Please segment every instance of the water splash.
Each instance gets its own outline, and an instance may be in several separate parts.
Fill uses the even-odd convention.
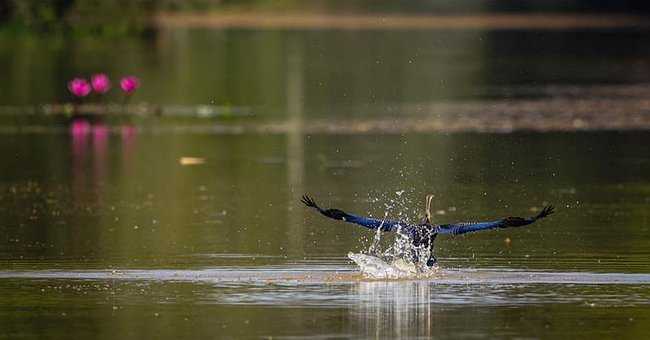
[[[398,227],[390,246],[382,250],[383,222],[374,234],[373,238],[367,250],[362,253],[349,253],[348,257],[358,265],[363,275],[369,278],[400,279],[427,276],[435,270],[426,266],[424,262],[415,262],[414,259],[428,259],[431,255],[429,247],[419,246],[414,246],[409,236],[402,232],[402,229]],[[406,190],[399,190],[394,193],[396,197],[386,197],[384,205],[385,211],[382,221],[388,220],[391,213],[395,215],[394,219],[408,221],[410,220],[409,216],[416,216],[417,212],[408,210],[414,206],[409,198],[403,195]]]
[[[411,279],[430,278],[439,276],[441,273],[438,266],[428,267],[408,261],[402,258],[397,258],[389,263],[378,257],[365,254],[349,252],[348,257],[358,265],[363,276],[372,279]]]

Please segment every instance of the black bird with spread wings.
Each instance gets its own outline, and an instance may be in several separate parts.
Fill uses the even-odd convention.
[[[545,207],[535,216],[526,218],[518,217],[508,217],[493,221],[483,222],[444,224],[432,224],[431,219],[430,208],[433,195],[426,196],[426,216],[422,222],[418,224],[414,224],[402,221],[384,220],[350,214],[338,209],[322,209],[311,197],[304,195],[301,200],[306,206],[316,209],[323,215],[333,219],[356,224],[374,230],[380,229],[381,231],[392,232],[399,232],[409,238],[415,247],[429,247],[430,256],[426,261],[427,266],[433,266],[437,261],[433,253],[433,249],[434,241],[438,234],[447,234],[456,235],[485,230],[501,228],[519,227],[531,224],[538,220],[546,217],[550,215],[554,212],[554,207],[550,205]],[[419,261],[416,254],[414,260]]]

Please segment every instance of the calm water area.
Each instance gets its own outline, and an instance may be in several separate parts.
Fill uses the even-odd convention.
[[[368,122],[444,116],[450,117],[469,106],[527,112],[543,103],[567,103],[543,108],[547,114],[581,112],[650,114],[650,32],[640,29],[604,30],[313,30],[161,29],[142,38],[116,39],[0,35],[0,239],[0,338],[159,339],[210,338],[630,338],[648,338],[650,327],[650,133],[644,129],[483,132],[473,129],[451,132],[377,128]],[[529,215],[546,204],[554,204],[558,213],[527,228],[499,230],[454,237],[438,236],[436,251],[442,269],[436,278],[397,280],[365,280],[346,253],[366,251],[374,234],[355,226],[329,220],[302,206],[298,199],[307,192],[323,205],[360,213],[419,221],[427,193],[433,193],[434,222],[443,223]],[[137,74],[143,85],[131,102],[168,106],[230,105],[250,108],[252,117],[226,119],[133,117],[91,118],[83,128],[73,128],[69,117],[28,115],[32,107],[71,101],[64,84],[75,75],[102,71],[110,75]],[[232,128],[282,122],[282,129],[255,130]],[[339,131],[350,119],[361,125],[359,134]],[[315,121],[334,124],[314,129]]]

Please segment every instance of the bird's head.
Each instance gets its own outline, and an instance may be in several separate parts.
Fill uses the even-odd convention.
[[[346,213],[338,209],[326,209],[328,210],[324,210],[323,213],[324,215],[334,219],[340,220],[344,220],[347,215]]]

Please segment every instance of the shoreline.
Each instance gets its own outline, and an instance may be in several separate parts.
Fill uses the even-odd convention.
[[[154,129],[176,132],[180,131],[204,133],[237,134],[241,133],[282,134],[298,130],[305,133],[324,134],[371,134],[378,133],[395,134],[417,132],[488,132],[507,133],[521,131],[551,132],[558,131],[627,131],[631,130],[650,131],[650,84],[639,84],[635,86],[613,87],[604,86],[582,90],[578,88],[549,88],[540,91],[550,96],[542,99],[518,99],[508,98],[496,100],[409,102],[391,105],[391,112],[382,110],[382,105],[364,110],[375,114],[354,114],[342,120],[342,116],[323,115],[309,109],[297,120],[285,115],[266,115],[260,107],[199,105],[162,105],[133,104],[127,107],[120,105],[85,104],[75,108],[71,105],[0,106],[0,134],[33,131],[48,131],[47,125],[39,125],[37,118],[71,118],[76,112],[80,118],[107,119],[108,124],[112,118],[129,118],[161,120]],[[184,119],[179,125],[167,125],[177,119]],[[355,112],[356,108],[350,107],[346,111]]]
[[[535,14],[517,14],[503,13],[456,15],[371,14],[342,14],[287,12],[283,13],[269,12],[243,13],[239,12],[205,13],[161,13],[154,16],[154,25],[163,28],[202,28],[217,29],[236,28],[259,29],[285,29],[289,30],[312,29],[367,30],[407,30],[452,29],[549,30],[622,28],[650,28],[650,21],[646,17],[622,14],[569,14],[557,13]]]

